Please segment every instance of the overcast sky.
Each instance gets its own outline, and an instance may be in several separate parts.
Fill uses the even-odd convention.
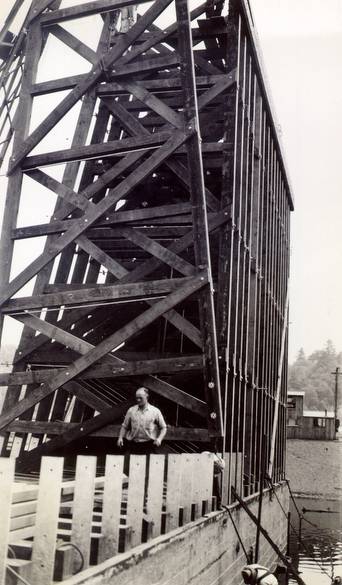
[[[295,211],[292,215],[290,329],[290,360],[294,357],[301,346],[308,353],[323,346],[328,338],[332,339],[338,350],[342,350],[342,228],[342,163],[341,150],[342,128],[342,0],[250,0],[253,10],[278,120],[281,126],[283,142],[295,199]]]
[[[282,138],[295,200],[295,211],[292,215],[290,341],[290,362],[302,346],[307,354],[323,346],[327,339],[332,339],[337,349],[342,351],[342,277],[341,273],[342,241],[341,229],[342,207],[342,160],[341,156],[342,122],[341,110],[342,106],[342,0],[250,0],[258,32],[269,84],[275,105],[276,117],[281,127]],[[12,0],[0,0],[0,18],[2,22],[12,4]],[[3,178],[0,182],[0,213],[4,202],[5,187]],[[14,343],[13,329],[7,329],[7,342]],[[56,61],[53,73],[56,77],[63,76],[63,72],[55,71]],[[37,208],[31,204],[32,220]],[[25,257],[25,245],[22,245],[20,255]],[[26,216],[26,224],[31,223]]]

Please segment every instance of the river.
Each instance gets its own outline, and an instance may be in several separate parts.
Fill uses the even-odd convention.
[[[290,555],[295,566],[299,571],[306,585],[331,585],[332,576],[342,575],[342,501],[307,498],[296,498],[297,505],[303,516],[301,524],[301,538],[302,544],[299,543],[299,532],[300,526],[298,514],[291,502],[291,523],[293,527],[290,538]],[[290,578],[289,583],[294,585],[296,581]]]

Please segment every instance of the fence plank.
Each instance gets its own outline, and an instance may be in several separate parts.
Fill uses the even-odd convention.
[[[102,537],[99,542],[98,562],[101,562],[109,558],[118,552],[119,538],[119,532],[123,478],[123,469],[124,457],[120,455],[109,455],[106,457],[105,474],[105,479],[103,497],[102,524]]]
[[[203,488],[207,482],[207,478],[204,474],[203,463],[203,458],[202,454],[197,453],[192,456],[193,460],[192,473],[192,501],[191,503],[195,505],[194,519],[197,519],[202,513],[202,499]]]
[[[223,485],[222,504],[226,505],[230,503],[231,500],[230,495],[230,481],[231,483],[230,474],[231,473],[230,466],[230,455],[229,451],[224,453],[225,468],[223,474]]]
[[[207,502],[207,511],[210,512],[211,510],[213,491],[213,477],[214,461],[214,457],[213,453],[202,453],[200,456],[199,469],[200,477],[199,481],[201,486],[201,500]]]
[[[57,535],[58,522],[61,492],[64,458],[44,457],[41,462],[39,487],[37,503],[36,521],[32,551],[32,563],[29,581],[37,585],[48,585],[52,583],[53,577]]]
[[[191,509],[193,493],[193,472],[195,460],[194,455],[186,453],[181,453],[181,464],[182,468],[181,479],[181,489],[180,502],[183,509],[183,524],[187,523],[191,521]]]
[[[142,536],[142,524],[144,500],[145,477],[146,465],[146,456],[138,455],[131,455],[130,457],[128,490],[127,501],[127,525],[132,528],[131,537],[131,547],[138,546],[141,542]]]
[[[10,526],[11,507],[12,497],[12,489],[14,482],[14,459],[0,458],[0,491],[1,495],[0,518],[0,524],[1,528],[0,533],[0,585],[5,585],[6,571],[6,565],[8,541]]]
[[[71,542],[79,548],[83,556],[84,562],[84,568],[89,567],[93,508],[96,468],[96,457],[88,456],[77,456],[75,483],[73,515],[71,537]],[[80,564],[79,552],[75,551],[74,560],[74,570],[78,569]]]
[[[161,534],[161,519],[163,499],[164,471],[165,459],[165,455],[151,455],[150,459],[149,468],[148,488],[147,505],[147,514],[152,523],[152,538]]]
[[[167,486],[166,502],[167,520],[166,531],[173,530],[179,526],[180,491],[181,483],[181,457],[178,455],[174,455],[170,454],[168,457]]]

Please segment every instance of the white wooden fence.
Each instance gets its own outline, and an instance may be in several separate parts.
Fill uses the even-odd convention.
[[[153,455],[149,457],[135,455],[130,456],[128,474],[124,474],[124,457],[113,455],[106,458],[104,475],[96,476],[96,457],[78,455],[74,481],[63,481],[63,457],[46,457],[42,459],[39,480],[36,484],[16,483],[14,473],[14,460],[0,458],[0,491],[1,495],[0,518],[0,585],[15,585],[20,583],[18,574],[33,585],[48,585],[54,581],[61,581],[77,572],[111,557],[194,520],[212,510],[215,503],[213,496],[213,457],[210,453],[197,454]]]

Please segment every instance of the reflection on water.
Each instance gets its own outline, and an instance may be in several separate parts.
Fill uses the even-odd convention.
[[[304,520],[300,524],[297,513],[292,504],[291,511],[291,522],[297,533],[292,532],[290,540],[290,554],[294,564],[299,570],[306,585],[331,585],[331,576],[342,575],[342,502],[319,499],[297,498],[297,506],[303,513]],[[302,544],[298,543],[298,535],[300,528]],[[294,580],[290,579],[289,584],[296,584]]]

